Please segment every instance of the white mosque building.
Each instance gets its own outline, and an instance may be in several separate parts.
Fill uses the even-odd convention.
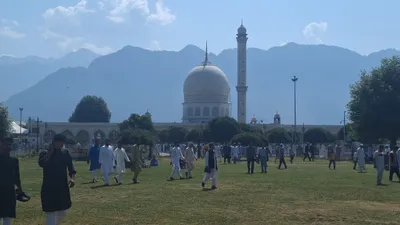
[[[174,123],[170,122],[164,123],[154,123],[155,130],[162,130],[167,129],[172,126],[179,127],[183,127],[189,130],[205,125],[205,123],[216,117],[225,116],[231,116],[230,87],[227,77],[222,70],[208,61],[208,50],[206,45],[206,50],[204,62],[200,65],[193,68],[188,74],[183,86],[184,97],[182,105],[182,123]],[[38,139],[40,143],[48,142],[57,133],[61,133],[67,136],[74,136],[78,142],[84,146],[90,143],[93,137],[108,138],[117,136],[118,132],[118,123],[79,123],[57,122],[29,122],[28,125],[29,134]],[[248,87],[246,82],[247,50],[246,44],[248,39],[247,34],[247,30],[242,23],[238,29],[236,34],[238,56],[237,61],[237,82],[236,89],[238,98],[237,107],[237,120],[241,123],[250,123],[251,126],[258,126],[262,129],[268,130],[277,127],[282,127],[289,130],[293,129],[292,125],[282,125],[278,112],[274,117],[274,124],[266,124],[261,121],[258,121],[254,115],[251,121],[246,121],[246,114],[247,102],[246,95]],[[340,125],[324,126],[324,128],[334,133],[338,132],[341,127]],[[322,126],[316,125],[304,125],[305,129]]]
[[[208,61],[208,57],[207,42],[206,47],[205,59],[202,65],[197,66],[190,71],[185,81],[183,90],[184,95],[182,123],[204,123],[216,117],[226,116],[230,116],[231,102],[229,101],[230,89],[229,83],[226,75],[222,70]]]

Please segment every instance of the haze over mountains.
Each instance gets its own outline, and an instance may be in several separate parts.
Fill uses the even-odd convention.
[[[73,67],[80,66],[87,67],[98,55],[86,49],[82,49],[75,52],[71,52],[63,57],[55,59],[53,58],[47,59],[35,56],[29,56],[22,58],[17,58],[10,56],[0,56],[0,78],[8,83],[2,83],[0,90],[0,102],[7,100],[11,96],[20,92],[32,86],[50,74],[56,71],[60,68]]]
[[[21,63],[5,62],[0,59],[0,68],[13,68],[15,69],[7,71],[0,69],[0,77],[7,76],[14,81],[14,73],[21,77],[19,81],[29,88],[9,98],[5,103],[14,119],[19,119],[19,108],[24,107],[24,120],[29,116],[38,116],[44,121],[67,121],[79,100],[86,94],[101,96],[106,100],[112,113],[112,121],[119,122],[127,118],[131,112],[143,113],[149,110],[155,122],[180,122],[182,114],[183,84],[187,74],[193,67],[200,64],[204,59],[204,51],[196,46],[189,45],[179,51],[152,51],[135,47],[127,46],[116,52],[108,55],[97,57],[88,53],[95,59],[89,65],[90,57],[76,58],[72,56],[70,60],[44,63],[45,65],[52,64],[45,69],[26,69],[29,65],[42,63],[32,61]],[[247,51],[247,69],[248,101],[247,116],[248,122],[254,114],[266,123],[271,123],[277,110],[280,112],[283,124],[293,124],[293,83],[291,79],[294,75],[300,78],[297,83],[298,109],[297,124],[339,124],[343,117],[343,112],[349,99],[349,85],[357,80],[362,69],[369,69],[380,64],[381,59],[400,54],[397,50],[389,49],[363,56],[355,52],[340,47],[321,45],[302,45],[290,43],[284,46],[276,47],[266,50],[251,48]],[[231,88],[232,116],[236,118],[236,108],[237,56],[236,49],[227,49],[217,55],[213,54],[208,55],[211,63],[220,67],[227,75]],[[45,78],[30,87],[35,82],[32,76]],[[46,71],[54,72],[46,77]],[[63,68],[68,66],[81,66],[73,68]],[[62,68],[57,71],[53,68]]]

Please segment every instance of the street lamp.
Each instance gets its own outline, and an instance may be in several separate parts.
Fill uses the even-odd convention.
[[[39,117],[37,117],[37,128],[36,143],[36,151],[39,152],[39,131],[40,133],[39,124]]]
[[[297,141],[295,136],[297,132],[297,96],[296,98],[297,93],[295,92],[297,92],[296,87],[296,82],[298,81],[298,77],[294,76],[293,77],[291,80],[292,80],[294,84],[294,136],[293,134],[294,138],[294,144]]]
[[[19,108],[20,114],[20,118],[19,127],[20,125],[19,130],[20,133],[19,138],[20,140],[19,141],[21,145],[22,141],[22,116],[23,108]]]
[[[344,111],[343,116],[343,120],[339,123],[343,123],[343,138],[345,144],[346,142],[346,115],[347,111]]]

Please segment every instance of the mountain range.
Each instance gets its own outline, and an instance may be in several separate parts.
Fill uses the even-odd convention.
[[[11,96],[20,92],[34,85],[45,77],[61,68],[74,67],[80,66],[87,67],[98,55],[86,49],[81,49],[75,52],[72,52],[60,58],[50,58],[48,59],[35,56],[29,56],[21,58],[18,58],[10,56],[0,56],[0,78],[8,82],[2,84],[0,90],[0,102],[7,100]]]
[[[112,121],[119,122],[125,119],[132,113],[152,112],[154,122],[180,122],[182,116],[183,84],[189,71],[204,60],[205,51],[198,47],[189,45],[179,51],[152,51],[136,47],[126,46],[118,51],[104,56],[87,53],[91,57],[78,57],[72,53],[64,60],[45,61],[45,65],[52,65],[52,68],[38,70],[28,69],[28,65],[42,65],[41,59],[31,60],[11,60],[7,62],[0,60],[0,68],[4,67],[15,68],[4,74],[10,78],[18,74],[26,89],[10,97],[5,103],[14,119],[19,119],[19,108],[23,106],[24,120],[29,116],[38,117],[44,121],[67,121],[77,104],[84,95],[96,95],[104,98],[112,114]],[[304,45],[289,43],[285,45],[264,50],[253,48],[247,49],[247,118],[249,122],[253,115],[267,123],[271,123],[276,112],[279,111],[283,124],[293,124],[293,100],[294,94],[292,76],[298,77],[297,86],[297,124],[339,124],[342,119],[345,107],[349,100],[349,85],[357,81],[361,70],[368,70],[379,65],[383,58],[400,55],[400,52],[394,49],[387,49],[364,56],[350,50],[335,46],[319,45]],[[209,53],[209,61],[223,70],[227,76],[231,87],[232,116],[236,118],[237,108],[237,94],[235,89],[237,78],[237,49],[227,49],[217,55]],[[0,76],[3,80],[4,69],[0,69]],[[33,85],[34,79],[28,79],[34,77],[38,83]],[[44,72],[54,70],[48,75]],[[13,75],[12,71],[20,71]]]

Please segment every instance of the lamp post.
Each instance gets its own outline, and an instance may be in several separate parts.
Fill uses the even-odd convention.
[[[19,136],[19,141],[21,145],[22,141],[22,116],[23,108],[19,108],[20,114],[19,129],[19,133],[20,131]]]
[[[37,128],[36,143],[36,151],[39,152],[39,134],[40,130],[39,125],[39,117],[37,117]]]
[[[343,140],[345,145],[346,141],[346,115],[347,111],[344,111],[343,116],[343,120],[340,122],[343,123]]]
[[[292,79],[291,79],[294,85],[294,136],[293,134],[294,139],[293,140],[295,144],[296,142],[297,141],[295,135],[296,137],[297,131],[297,99],[296,95],[297,97],[296,82],[298,81],[298,77],[294,76],[293,77]]]

